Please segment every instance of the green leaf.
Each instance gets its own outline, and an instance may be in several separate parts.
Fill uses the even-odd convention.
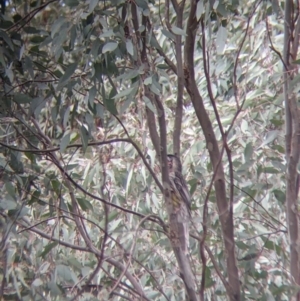
[[[236,241],[235,243],[238,248],[244,250],[246,250],[250,247],[243,242],[241,241]]]
[[[24,104],[32,102],[33,99],[27,95],[18,93],[16,93],[15,95],[14,93],[13,99],[16,103],[20,104]]]
[[[109,113],[110,112],[115,115],[119,114],[118,113],[115,103],[115,100],[112,98],[106,98],[103,100],[104,102],[105,107],[108,109]]]
[[[52,242],[50,243],[44,247],[43,251],[37,256],[44,258],[45,258],[45,254],[46,255],[54,248],[58,245],[58,242]]]
[[[45,107],[46,103],[45,99],[42,97],[38,97],[33,99],[30,105],[30,113],[33,114],[37,119],[40,114],[41,110]]]
[[[89,91],[89,96],[88,100],[91,106],[93,106],[95,98],[97,91],[95,86],[93,86]]]
[[[220,26],[216,37],[217,51],[218,54],[223,54],[225,48],[227,36],[227,29],[225,27],[221,26]]]
[[[139,72],[138,70],[132,70],[128,72],[122,74],[116,78],[116,81],[118,81],[122,79],[132,79],[138,77],[140,73]]]
[[[34,27],[28,26],[23,28],[24,32],[28,33],[29,34],[36,34],[40,33],[40,30]]]
[[[0,30],[0,38],[2,38],[10,48],[12,50],[14,50],[14,47],[12,42],[10,38],[7,34],[7,33],[2,30]]]
[[[83,267],[81,263],[75,258],[74,257],[70,257],[69,259],[68,257],[68,262],[70,266],[79,271],[81,271],[82,267]]]
[[[270,122],[276,126],[277,127],[279,127],[283,125],[284,124],[284,120],[283,119],[279,119],[273,118],[274,119],[270,119]]]
[[[2,65],[3,68],[6,68],[6,65],[3,53],[3,49],[0,45],[0,61]]]
[[[30,42],[36,44],[40,44],[45,41],[46,41],[46,39],[50,38],[48,41],[50,42],[51,41],[51,37],[43,36],[38,35],[40,36],[35,36],[31,38],[30,37]]]
[[[107,43],[103,46],[102,51],[103,54],[107,52],[111,52],[115,50],[118,46],[118,43],[114,42],[109,42]]]
[[[241,165],[239,167],[236,171],[238,174],[245,174],[249,172],[249,168],[252,166],[253,162],[250,161],[252,160],[248,161]]]
[[[99,38],[112,38],[115,34],[113,30],[111,29],[109,29],[100,34]]]
[[[66,21],[64,17],[59,17],[53,24],[51,30],[51,37],[54,38],[55,34],[58,33],[59,33],[59,31],[63,25],[64,25]]]
[[[82,210],[84,211],[93,210],[93,207],[90,202],[83,198],[77,198],[78,203]]]
[[[3,210],[13,210],[17,208],[17,203],[13,200],[6,198],[2,198],[0,201],[0,208]]]
[[[169,69],[170,67],[166,64],[159,64],[158,63],[157,68],[162,69]]]
[[[296,60],[295,60],[291,63],[296,64],[300,64],[300,59]]]
[[[258,148],[258,149],[270,143],[276,139],[279,133],[279,131],[277,130],[271,130],[273,131],[269,131],[266,136],[263,142]]]
[[[152,85],[151,83],[150,89],[153,93],[159,96],[160,96],[161,92],[154,83],[154,81]]]
[[[10,82],[13,82],[14,80],[14,73],[10,67],[5,70],[5,74],[8,78]]]
[[[179,35],[186,36],[186,32],[182,29],[174,25],[173,24],[171,28],[173,33],[177,35]]]
[[[77,67],[77,63],[76,62],[74,63],[69,65],[66,70],[62,77],[61,77],[57,86],[57,90],[61,90],[68,82],[71,77],[74,73]]]
[[[37,287],[41,286],[43,283],[43,282],[40,278],[36,278],[31,284],[32,286]]]
[[[66,149],[70,142],[70,133],[66,133],[68,134],[65,134],[61,141],[60,146],[60,152],[63,153]]]
[[[74,280],[72,279],[72,275],[70,274],[72,274],[71,269],[67,266],[62,264],[58,264],[56,267],[57,274],[61,277],[66,281],[70,281]]]
[[[34,80],[34,75],[33,66],[32,62],[28,56],[25,56],[24,61],[24,69],[27,70],[32,80],[33,78]]]
[[[284,204],[286,199],[286,196],[284,192],[280,190],[276,189],[274,190],[273,191],[274,195],[277,200],[282,204]]]
[[[280,172],[278,170],[272,167],[266,167],[262,169],[264,170],[263,171],[266,173],[274,174],[278,174]]]
[[[36,203],[40,201],[40,198],[39,200],[41,193],[41,191],[37,190],[35,190],[31,196],[31,198],[28,203],[30,205]]]
[[[54,180],[51,180],[51,185],[56,194],[59,196],[60,194],[61,183],[56,179],[52,179]]]
[[[96,59],[98,56],[99,49],[102,43],[101,42],[99,38],[98,38],[94,40],[92,44],[91,51],[91,55]]]
[[[126,49],[129,54],[133,56],[134,54],[133,44],[131,40],[126,40]]]
[[[243,133],[247,134],[248,132],[248,123],[244,118],[241,123],[241,129]]]
[[[133,167],[131,167],[127,176],[127,177],[126,187],[125,192],[127,196],[129,192],[129,188],[130,186],[133,173]]]
[[[50,262],[43,262],[41,266],[39,268],[39,273],[44,274],[48,271],[50,266]]]
[[[65,0],[64,3],[71,8],[77,7],[79,4],[79,0]]]
[[[74,49],[76,38],[77,33],[76,32],[76,27],[77,26],[73,25],[70,31],[70,41],[69,45],[70,49]]]
[[[143,9],[144,10],[148,9],[148,5],[147,1],[143,0],[135,0],[136,5]]]
[[[155,114],[157,113],[156,110],[156,109],[149,98],[145,96],[143,96],[143,99],[147,107]]]
[[[244,157],[246,162],[249,162],[252,156],[253,152],[253,147],[251,142],[249,142],[246,146],[244,152]]]
[[[133,98],[129,97],[122,103],[122,105],[120,111],[121,116],[129,107],[131,103],[132,101],[133,103]]]
[[[144,81],[144,84],[147,85],[151,85],[152,83],[152,76],[147,77]]]
[[[203,0],[199,0],[197,3],[196,14],[197,21],[199,21],[200,18],[204,12],[204,7]]]
[[[128,95],[134,90],[134,87],[133,87],[126,89],[122,91],[113,97],[113,99],[117,100],[118,99]]]
[[[190,187],[190,194],[192,197],[197,188],[198,184],[198,180],[196,179],[190,179],[192,180],[188,181],[188,183]]]
[[[116,86],[113,86],[109,94],[109,98],[112,98],[117,95],[117,91],[115,87]]]
[[[175,40],[175,38],[174,34],[173,34],[167,30],[166,29],[162,29],[162,33],[168,38],[173,39],[171,40]]]
[[[52,281],[49,281],[47,285],[52,296],[58,297],[58,299],[61,298],[62,294],[63,296],[65,292],[63,288],[60,286],[56,284],[55,280],[50,280]],[[74,1],[72,0],[67,0],[70,1]]]
[[[89,13],[93,12],[95,8],[98,4],[99,0],[90,0],[89,3]]]
[[[63,120],[63,127],[66,128],[69,121],[70,111],[71,110],[70,106],[68,106],[65,112]]]
[[[88,139],[89,135],[87,129],[82,125],[80,129],[80,135],[83,146],[83,152],[84,154],[86,150],[88,145]]]

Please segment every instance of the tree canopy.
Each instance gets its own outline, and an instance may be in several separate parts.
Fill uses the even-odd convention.
[[[7,300],[300,300],[299,288],[300,282],[298,247],[298,173],[300,124],[298,115],[299,3],[290,1],[200,0],[183,1],[127,0],[14,1],[1,1],[2,11],[0,22],[0,183],[1,263],[0,296]],[[167,153],[180,157],[184,175],[192,198],[189,254],[182,255],[172,242],[172,221],[166,209],[170,187],[167,165]]]

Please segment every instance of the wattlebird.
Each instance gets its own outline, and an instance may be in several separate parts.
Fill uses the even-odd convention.
[[[186,254],[188,253],[189,239],[189,224],[191,216],[191,199],[187,185],[182,174],[182,168],[180,160],[177,156],[173,155],[167,155],[168,165],[169,178],[170,182],[170,196],[167,202],[167,207],[170,219],[170,235],[171,241],[174,246],[179,246]]]

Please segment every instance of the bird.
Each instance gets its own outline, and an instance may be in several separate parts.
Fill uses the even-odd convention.
[[[189,240],[189,223],[191,219],[191,199],[186,182],[182,174],[182,168],[180,160],[177,156],[169,154],[167,157],[168,169],[170,184],[170,193],[167,199],[167,208],[169,216],[170,226],[170,239],[173,246],[178,247],[187,255],[188,254]]]
[[[191,214],[191,197],[185,180],[182,174],[182,166],[180,160],[177,156],[170,154],[167,155],[169,177],[171,183],[171,187],[177,195],[178,193],[180,197],[187,207],[189,214]]]

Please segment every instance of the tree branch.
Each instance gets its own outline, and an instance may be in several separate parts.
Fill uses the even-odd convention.
[[[181,134],[182,119],[183,113],[183,101],[184,79],[183,65],[182,54],[182,35],[176,35],[175,43],[175,47],[177,66],[177,96],[176,109],[174,125],[173,140],[173,154],[180,156],[180,152],[181,140],[180,138]],[[176,25],[179,28],[183,29],[183,13],[185,0],[179,6],[175,0],[172,1],[175,10],[177,14],[177,18]]]
[[[229,283],[231,290],[226,292],[232,301],[240,300],[240,288],[238,271],[236,263],[235,252],[234,236],[233,219],[230,213],[226,199],[226,192],[224,171],[222,162],[218,163],[221,157],[221,155],[211,122],[204,106],[203,100],[200,94],[195,80],[194,63],[194,51],[196,31],[198,27],[198,23],[196,17],[197,2],[192,0],[190,3],[190,11],[187,23],[187,33],[184,53],[185,71],[185,85],[194,107],[198,119],[204,133],[208,150],[213,167],[216,172],[214,184],[216,195],[218,211],[222,227],[223,239],[227,256],[226,260]]]
[[[299,162],[299,140],[300,134],[299,111],[296,98],[290,86],[290,82],[293,76],[293,71],[296,71],[290,63],[291,49],[291,43],[294,32],[292,30],[293,26],[292,22],[293,18],[292,8],[293,4],[291,1],[285,1],[284,30],[284,38],[283,59],[285,63],[283,68],[284,86],[283,84],[284,91],[286,119],[286,149],[287,171],[286,209],[287,213],[288,229],[290,240],[290,270],[292,282],[298,285],[300,284],[299,265],[300,257],[298,249],[299,241],[299,223],[297,197],[298,192],[296,192],[297,166]],[[298,292],[295,300],[300,300],[300,292]]]

